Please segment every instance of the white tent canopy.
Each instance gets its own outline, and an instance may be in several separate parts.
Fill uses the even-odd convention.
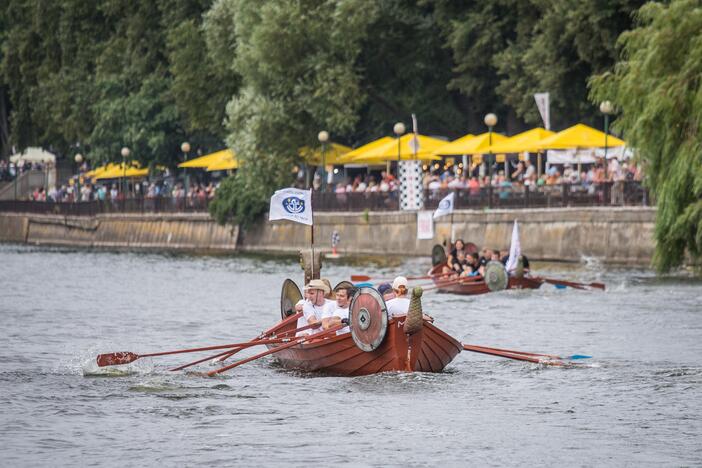
[[[14,163],[21,161],[33,163],[45,163],[50,162],[55,163],[56,157],[55,155],[44,150],[40,148],[35,147],[31,147],[24,150],[23,152],[15,154],[10,157],[10,161]]]
[[[547,150],[547,162],[550,164],[588,164],[595,163],[598,158],[604,158],[604,148],[589,148],[587,149]],[[633,155],[631,149],[622,146],[607,149],[607,159],[611,159],[616,158],[620,161],[630,159]]]

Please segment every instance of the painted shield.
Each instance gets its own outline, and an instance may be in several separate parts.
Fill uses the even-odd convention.
[[[281,292],[281,317],[283,320],[290,316],[295,314],[295,306],[300,299],[302,299],[302,295],[296,283],[290,279],[286,279],[283,284]]]
[[[503,263],[496,261],[489,261],[485,268],[485,281],[490,291],[498,291],[506,289],[508,282],[508,275]]]
[[[432,249],[432,266],[436,266],[444,263],[448,260],[446,254],[444,247],[442,245],[436,244]]]
[[[349,321],[352,337],[356,345],[362,350],[368,352],[375,350],[381,345],[386,335],[388,322],[387,309],[386,305],[379,292],[372,288],[368,287],[361,287],[353,297],[349,310]]]

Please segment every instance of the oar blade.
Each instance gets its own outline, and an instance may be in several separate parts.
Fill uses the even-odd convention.
[[[112,353],[102,354],[98,355],[96,360],[99,367],[127,364],[132,362],[138,359],[140,355],[130,352],[118,352]]]
[[[369,281],[371,278],[369,276],[365,275],[351,275],[351,281],[356,282],[362,282]]]
[[[590,359],[592,358],[592,356],[576,354],[574,355],[568,356],[567,359],[571,360]]]

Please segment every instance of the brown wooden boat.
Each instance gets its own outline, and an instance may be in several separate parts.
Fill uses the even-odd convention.
[[[356,376],[392,371],[441,372],[463,348],[461,343],[422,317],[421,304],[417,313],[411,304],[408,316],[388,319],[384,302],[378,293],[371,288],[362,288],[352,301],[349,320],[352,332],[312,341],[279,351],[274,355],[285,368],[320,372],[333,375]],[[277,334],[296,329],[296,320],[283,320],[273,331]],[[412,304],[419,304],[418,297],[413,296]],[[407,327],[413,319],[415,323],[414,327]],[[271,350],[280,344],[269,344]]]
[[[544,282],[543,278],[523,276],[521,277],[509,276],[502,277],[502,283],[499,282],[491,283],[483,278],[466,277],[465,280],[458,280],[442,274],[443,268],[448,264],[442,263],[433,267],[428,274],[432,279],[437,288],[438,292],[466,295],[475,295],[498,291],[504,289],[539,289]]]

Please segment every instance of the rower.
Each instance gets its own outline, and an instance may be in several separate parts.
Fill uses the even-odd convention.
[[[307,325],[321,324],[321,320],[324,315],[325,310],[330,309],[334,307],[335,302],[330,300],[325,299],[325,295],[330,294],[330,289],[321,279],[312,279],[305,287],[309,292],[308,298],[302,306],[303,316],[298,321],[298,329]],[[300,336],[321,331],[319,328],[311,328],[313,329],[298,332],[296,336]]]
[[[322,318],[322,326],[324,330],[326,330],[334,326],[341,324],[344,319],[348,320],[349,316],[349,307],[351,298],[355,292],[355,288],[345,287],[341,286],[336,289],[336,299],[334,308],[325,309],[325,314]],[[350,328],[347,326],[335,332],[338,335],[350,332]]]
[[[388,283],[383,283],[378,286],[377,290],[381,295],[384,301],[386,302],[394,298],[395,298],[395,294],[393,290],[391,285]]]
[[[396,297],[386,302],[387,307],[388,319],[400,316],[405,316],[409,309],[410,300],[407,296],[408,290],[408,281],[406,277],[402,276],[397,276],[392,283],[392,288]]]

